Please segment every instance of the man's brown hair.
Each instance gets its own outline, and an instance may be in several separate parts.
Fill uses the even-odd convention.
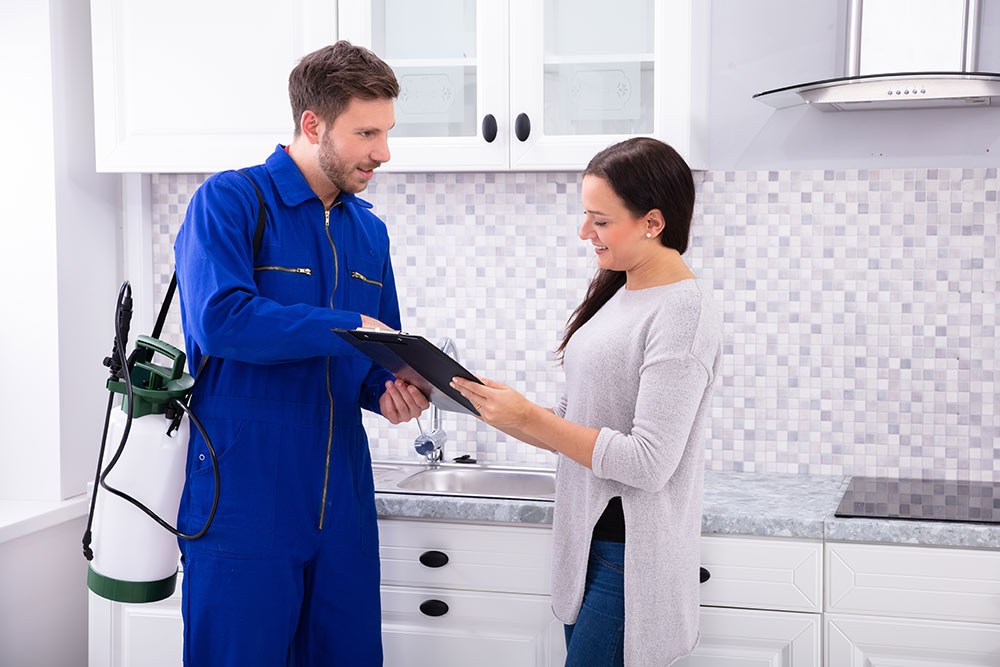
[[[379,99],[395,99],[399,94],[399,85],[393,72],[388,65],[368,49],[341,40],[333,44],[319,49],[303,57],[289,75],[289,96],[293,113],[296,137],[301,133],[301,116],[306,109],[312,110],[323,120],[330,125],[354,97],[366,100]]]

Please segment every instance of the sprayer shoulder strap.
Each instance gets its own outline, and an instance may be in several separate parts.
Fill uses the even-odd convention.
[[[252,241],[253,261],[255,262],[260,249],[267,221],[267,208],[262,193],[252,178],[244,170],[239,170],[238,173],[248,180],[253,187],[258,201],[258,211],[256,225]],[[159,338],[177,286],[176,270],[172,276],[158,314],[152,334],[152,338]],[[195,375],[195,385],[209,357],[208,355],[203,355],[200,362],[199,367]]]

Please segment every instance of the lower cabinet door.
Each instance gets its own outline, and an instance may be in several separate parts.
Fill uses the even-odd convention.
[[[89,592],[88,667],[182,667],[183,627],[179,586],[178,592],[170,598],[159,602],[142,604],[128,604],[113,602]]]
[[[1000,664],[1000,625],[847,615],[827,614],[825,618],[826,626],[826,664],[832,667],[904,666],[909,667],[995,667]]]
[[[428,667],[536,667],[555,667],[563,665],[565,657],[563,626],[553,615],[549,596],[404,587],[383,586],[381,590],[384,662],[385,666]]]
[[[700,621],[701,642],[693,654],[675,664],[678,667],[819,667],[821,643],[820,637],[821,621],[817,614],[702,607]],[[841,665],[835,662],[829,665]]]
[[[122,661],[114,665],[122,667],[181,667],[183,646],[183,623],[179,596],[159,602],[148,604],[122,604],[115,629],[112,634],[119,643],[118,653]]]

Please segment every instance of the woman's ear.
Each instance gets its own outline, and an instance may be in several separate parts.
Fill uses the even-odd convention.
[[[646,216],[646,232],[649,236],[654,238],[660,235],[663,231],[665,227],[665,220],[660,210],[658,209],[652,209]]]

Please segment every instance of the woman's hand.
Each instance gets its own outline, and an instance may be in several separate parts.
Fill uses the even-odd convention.
[[[470,401],[480,414],[483,421],[498,429],[522,429],[534,405],[519,393],[508,386],[485,378],[479,378],[483,384],[478,384],[455,376],[450,384]]]
[[[418,388],[398,379],[394,382],[390,381],[386,382],[386,390],[380,398],[379,404],[382,415],[392,424],[400,424],[417,417],[429,406],[429,401]]]

